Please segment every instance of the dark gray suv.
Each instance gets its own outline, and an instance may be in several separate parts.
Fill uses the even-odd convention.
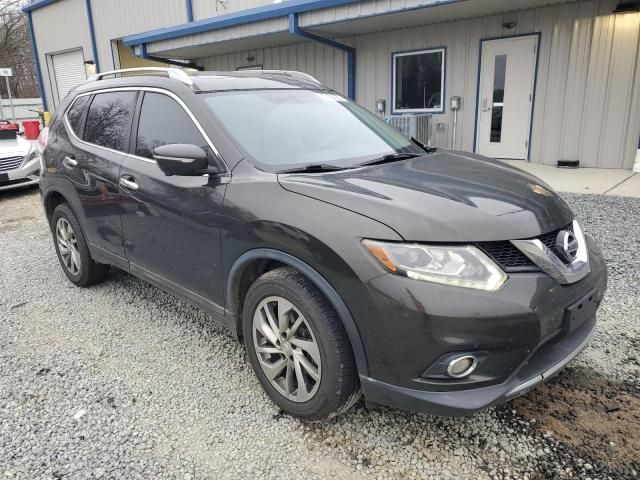
[[[203,72],[193,75],[175,69],[155,69],[151,75],[126,76],[127,72],[107,72],[74,90],[55,113],[43,155],[41,193],[62,270],[74,284],[85,287],[104,280],[111,266],[124,270],[203,308],[245,343],[251,363],[264,390],[283,411],[307,420],[327,418],[349,409],[363,394],[367,405],[381,404],[445,415],[469,414],[514,397],[556,373],[584,347],[596,325],[596,310],[606,290],[606,268],[600,248],[580,228],[567,204],[539,179],[497,161],[469,153],[430,148],[405,137],[372,114],[304,74],[295,72]]]

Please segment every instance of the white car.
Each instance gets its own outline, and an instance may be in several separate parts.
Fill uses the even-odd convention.
[[[24,139],[19,135],[9,133],[6,128],[0,136],[0,191],[23,187],[38,184],[41,165],[40,162],[40,153],[36,144]]]

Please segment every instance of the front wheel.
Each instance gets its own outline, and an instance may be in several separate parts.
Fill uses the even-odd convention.
[[[266,273],[254,282],[246,297],[243,312],[243,324],[244,340],[252,366],[261,384],[269,396],[284,412],[305,420],[318,420],[332,417],[346,411],[360,398],[360,388],[352,350],[341,322],[331,305],[314,284],[296,270],[288,267],[283,267]]]

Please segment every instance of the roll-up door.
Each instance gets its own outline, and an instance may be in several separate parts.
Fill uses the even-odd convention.
[[[52,55],[51,57],[55,78],[56,87],[57,91],[58,103],[62,101],[70,90],[86,80],[86,73],[83,54],[81,50]]]

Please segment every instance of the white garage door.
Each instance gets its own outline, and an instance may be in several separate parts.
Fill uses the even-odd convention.
[[[86,73],[83,54],[81,50],[69,52],[60,54],[52,55],[52,63],[54,72],[57,91],[58,103],[62,101],[70,90],[86,80]]]

